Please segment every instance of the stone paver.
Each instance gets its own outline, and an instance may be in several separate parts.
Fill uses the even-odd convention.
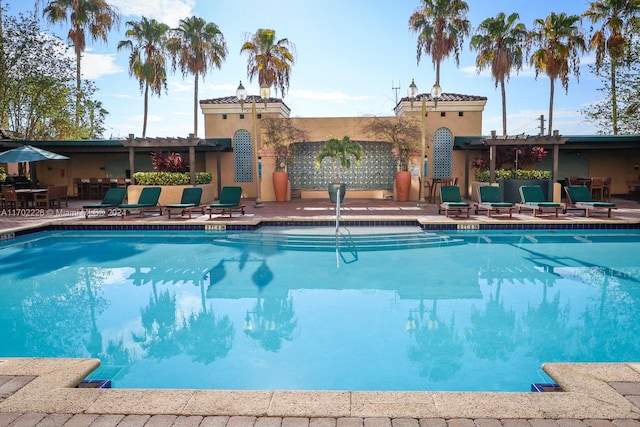
[[[114,414],[110,414],[106,415],[100,415],[91,425],[91,427],[110,427],[117,426],[120,421],[124,418],[124,415]]]
[[[370,417],[368,418],[364,418],[364,427],[391,427],[391,421],[389,418],[379,417]]]
[[[473,420],[465,418],[457,418],[455,419],[451,419],[447,421],[447,423],[448,427],[475,427],[475,424]]]
[[[226,426],[227,427],[253,427],[255,423],[256,419],[256,417],[243,416],[233,416],[231,417],[230,417]]]
[[[228,421],[230,417],[224,416],[208,416],[203,418],[202,422],[199,427],[223,427],[227,426]]]
[[[288,417],[282,419],[282,427],[308,427],[309,425],[309,418],[301,417]]]
[[[364,422],[363,418],[357,417],[347,417],[343,418],[338,418],[337,421],[336,426],[339,427],[362,427],[364,426]]]
[[[474,420],[476,427],[502,427],[502,426],[501,422],[495,419],[491,419],[485,418],[483,419],[478,419]]]
[[[283,423],[282,422],[282,418],[278,417],[261,417],[256,420],[254,427],[281,427]],[[308,421],[307,419],[307,423],[308,425]]]
[[[325,418],[314,418],[310,419],[309,423],[309,427],[336,427],[336,420],[337,419],[333,418],[323,417]]]
[[[90,425],[100,416],[96,414],[75,414],[67,420],[63,427],[85,427]]]
[[[203,418],[202,416],[178,416],[175,421],[173,425],[175,427],[198,427],[201,425]]]
[[[544,419],[531,419],[529,420],[528,420],[532,427],[558,427],[558,423],[554,420]]]
[[[419,427],[419,421],[413,418],[395,418],[391,420],[392,426],[393,427]]]

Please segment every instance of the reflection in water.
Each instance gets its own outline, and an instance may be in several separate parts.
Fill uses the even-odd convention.
[[[293,304],[293,300],[291,297],[285,298],[271,297],[259,299],[254,306],[252,310],[247,311],[243,325],[243,330],[245,334],[259,343],[262,348],[268,351],[276,352],[280,350],[282,345],[282,340],[292,341],[297,324]]]
[[[624,361],[640,359],[640,338],[636,325],[640,312],[640,238],[591,238],[586,242],[551,234],[525,237],[488,235],[481,239],[463,236],[465,244],[407,250],[358,252],[358,262],[336,265],[334,252],[268,250],[249,246],[216,248],[207,234],[162,237],[118,234],[118,238],[43,238],[18,240],[0,247],[0,327],[3,333],[0,349],[1,356],[100,357],[102,364],[95,377],[113,378],[119,387],[163,387],[403,390],[527,390],[530,382],[537,382],[541,363],[549,361]],[[60,259],[56,251],[47,252],[48,243],[62,256],[79,255],[75,263]],[[28,264],[24,258],[45,253],[50,254]],[[102,260],[97,253],[110,253]]]
[[[417,318],[410,318],[411,325],[409,332],[415,337],[415,343],[409,347],[408,358],[419,366],[419,375],[435,382],[450,378],[461,368],[461,359],[464,353],[463,341],[459,338],[455,326],[455,320],[454,316],[447,322],[439,319],[437,313],[437,300],[433,300],[431,309],[427,311],[429,315],[426,322],[424,318],[425,310],[420,310]]]

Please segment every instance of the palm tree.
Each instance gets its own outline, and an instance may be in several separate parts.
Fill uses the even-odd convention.
[[[108,39],[108,34],[111,29],[119,24],[120,15],[117,9],[109,4],[104,0],[53,0],[44,8],[43,14],[49,22],[54,23],[69,21],[71,26],[67,36],[69,41],[73,44],[76,57],[76,127],[79,127],[80,117],[81,91],[81,57],[86,47],[86,36],[89,35],[94,41],[100,39],[106,43]]]
[[[614,135],[618,134],[618,124],[616,79],[617,69],[620,64],[629,45],[630,37],[623,33],[632,19],[637,22],[640,14],[640,0],[598,0],[590,2],[589,9],[582,15],[590,20],[592,24],[601,23],[600,29],[594,31],[590,39],[590,47],[596,51],[596,70],[599,70],[608,55],[610,62],[612,122]]]
[[[577,80],[579,76],[580,54],[587,51],[585,39],[580,26],[581,17],[577,15],[568,15],[564,13],[557,14],[553,12],[544,19],[534,19],[534,28],[529,34],[529,43],[533,44],[536,49],[530,58],[530,63],[536,70],[536,79],[540,72],[544,72],[550,80],[549,116],[548,135],[552,135],[553,127],[553,119],[554,87],[555,80],[559,79],[564,89],[568,93],[569,76],[572,72]]]
[[[495,18],[488,18],[482,21],[472,38],[470,45],[471,49],[477,51],[476,64],[478,72],[490,68],[496,87],[500,85],[502,104],[503,135],[507,136],[507,122],[506,101],[505,80],[508,80],[512,69],[521,70],[523,65],[523,51],[525,47],[527,32],[525,25],[519,21],[519,15],[513,12],[507,19],[504,13],[500,12]]]
[[[218,26],[213,23],[208,23],[200,17],[193,16],[186,19],[180,20],[179,27],[173,30],[174,34],[168,42],[168,50],[172,54],[174,70],[177,62],[184,76],[188,74],[194,74],[194,135],[197,136],[198,124],[198,85],[200,73],[205,76],[209,66],[220,69],[222,63],[226,58],[228,51],[224,37]]]
[[[160,96],[163,88],[166,92],[166,51],[167,35],[169,31],[168,26],[153,19],[149,20],[143,16],[141,21],[130,21],[126,23],[129,28],[124,34],[129,39],[118,42],[118,50],[126,48],[132,50],[129,59],[129,75],[137,77],[142,92],[144,88],[144,113],[142,137],[146,137],[149,91]]]
[[[409,20],[409,26],[412,31],[418,34],[417,47],[417,62],[419,63],[423,52],[431,57],[436,71],[436,86],[440,81],[440,65],[442,60],[453,54],[457,66],[459,66],[459,57],[464,41],[464,36],[468,36],[470,31],[470,22],[466,19],[469,8],[467,3],[463,0],[421,0],[421,5],[411,16]]]
[[[251,82],[257,74],[260,87],[270,87],[274,85],[277,93],[278,88],[284,98],[289,87],[291,67],[295,62],[295,45],[285,38],[277,40],[275,30],[269,29],[258,29],[256,33],[248,35],[244,43],[241,48],[240,53],[247,52],[249,56],[247,67],[247,74]]]

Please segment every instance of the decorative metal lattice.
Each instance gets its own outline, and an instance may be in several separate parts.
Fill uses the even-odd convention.
[[[438,128],[434,134],[433,159],[432,163],[433,171],[433,178],[451,178],[452,172],[452,161],[453,139],[451,131],[446,128]]]
[[[235,182],[244,182],[248,183],[253,182],[253,167],[252,163],[253,153],[252,151],[253,147],[250,133],[248,131],[241,129],[234,134],[233,149],[235,176]]]
[[[379,142],[360,142],[363,147],[364,156],[360,166],[353,166],[349,169],[343,170],[342,181],[347,184],[347,188],[355,190],[386,189],[392,189],[396,170],[396,160],[391,151],[391,144]],[[326,190],[328,184],[334,181],[332,164],[330,159],[324,159],[321,170],[315,169],[315,158],[319,152],[324,142],[305,142],[292,144],[291,149],[293,157],[292,162],[288,165],[288,170],[292,188],[310,190]]]

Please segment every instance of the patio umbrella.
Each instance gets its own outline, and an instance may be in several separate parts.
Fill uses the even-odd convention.
[[[28,145],[23,146],[0,153],[0,163],[15,163],[30,162],[46,160],[63,160],[68,159],[68,157],[45,150]]]

